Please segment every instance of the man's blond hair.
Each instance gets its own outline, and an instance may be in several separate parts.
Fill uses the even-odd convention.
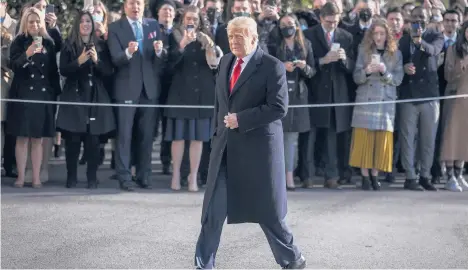
[[[244,35],[250,36],[254,38],[256,42],[258,41],[257,22],[256,24],[255,20],[249,17],[237,17],[231,20],[230,20],[228,24],[227,29],[228,34],[234,31],[242,30],[240,31],[242,31]]]

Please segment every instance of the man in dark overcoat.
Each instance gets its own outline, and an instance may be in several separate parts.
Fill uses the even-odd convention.
[[[298,269],[306,268],[306,261],[293,241],[293,236],[285,222],[287,208],[283,132],[281,119],[287,114],[288,99],[286,73],[283,63],[266,53],[258,47],[257,25],[251,17],[238,17],[228,22],[228,34],[231,52],[222,58],[216,82],[214,124],[207,188],[205,194],[201,221],[202,226],[196,249],[195,264],[198,269],[209,269],[215,267],[215,257],[219,244],[223,225],[227,216],[227,224],[244,223],[259,223],[267,238],[277,263],[283,268]]]
[[[304,31],[304,36],[311,41],[312,46],[317,65],[317,73],[311,81],[309,87],[310,103],[319,104],[348,103],[350,100],[348,88],[347,77],[354,70],[353,37],[349,32],[338,27],[340,20],[340,10],[336,4],[329,2],[322,7],[320,14],[321,24]],[[311,126],[312,126],[309,139],[309,175],[311,178],[314,174],[315,167],[313,155],[317,131],[318,127],[324,129],[326,133],[325,152],[326,161],[325,168],[325,177],[324,186],[327,188],[339,188],[338,180],[340,174],[339,169],[342,170],[346,161],[342,160],[344,155],[338,155],[339,146],[347,145],[346,132],[350,130],[352,111],[352,107],[348,106],[341,106],[339,107],[323,107],[311,108],[310,113]],[[312,183],[305,183],[308,187]]]

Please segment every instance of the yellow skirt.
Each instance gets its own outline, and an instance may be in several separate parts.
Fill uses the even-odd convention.
[[[385,131],[376,131],[360,128],[354,128],[353,132],[349,165],[356,168],[375,169],[385,172],[392,172],[393,154],[393,132]]]

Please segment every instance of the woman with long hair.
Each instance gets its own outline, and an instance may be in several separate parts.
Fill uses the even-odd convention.
[[[393,34],[386,21],[377,18],[367,31],[360,47],[353,77],[358,87],[356,93],[356,102],[369,102],[392,101],[397,99],[396,87],[400,85],[404,75],[403,71],[402,56]],[[356,105],[353,112],[352,123],[353,131],[349,166],[360,168],[362,177],[362,190],[380,190],[380,183],[378,179],[379,171],[392,172],[393,146],[393,137],[395,113],[395,103],[383,103],[385,104],[361,105]]]
[[[468,160],[468,149],[466,141],[466,135],[468,132],[468,123],[467,119],[468,111],[468,100],[461,98],[445,100],[441,121],[443,130],[442,137],[442,143],[440,159],[442,162],[442,167],[445,165],[448,178],[445,188],[451,191],[468,191],[468,184],[463,176],[464,163]],[[468,94],[468,22],[464,22],[456,40],[455,44],[447,49],[444,73],[448,84],[445,91],[445,95],[464,95]]]
[[[289,105],[301,105],[308,104],[309,92],[308,88],[306,84],[306,80],[311,78],[316,72],[314,62],[314,58],[310,42],[304,38],[301,28],[301,25],[295,15],[291,14],[286,14],[279,19],[279,39],[276,43],[276,48],[269,48],[270,53],[284,63],[288,85]],[[290,108],[285,118],[283,118],[284,141],[284,145],[286,172],[286,184],[288,190],[295,190],[293,171],[294,167],[296,143],[298,139],[299,133],[308,132],[310,129],[309,108]],[[310,187],[310,183],[305,183],[305,187]]]
[[[82,11],[77,16],[72,27],[71,32],[63,47],[60,57],[60,72],[66,79],[60,101],[69,102],[102,103],[111,103],[109,90],[104,87],[103,78],[113,73],[108,49],[104,41],[96,37],[93,18],[90,12]],[[62,105],[59,110],[57,120],[57,127],[61,132],[65,140],[67,172],[67,180],[66,187],[71,188],[77,185],[77,168],[81,145],[81,138],[85,138],[85,145],[87,156],[87,172],[88,188],[96,188],[98,183],[97,176],[97,170],[99,166],[100,148],[99,136],[107,134],[115,130],[115,120],[112,108],[104,106],[86,106]]]
[[[169,65],[173,73],[172,82],[168,95],[167,105],[212,105],[214,100],[215,82],[214,71],[216,67],[209,64],[207,55],[215,48],[210,33],[198,7],[189,6],[185,9],[180,27],[173,30],[169,37]],[[166,134],[164,140],[172,142],[171,150],[173,162],[173,172],[171,188],[178,191],[181,187],[180,170],[186,141],[190,141],[190,147],[189,154],[190,160],[189,191],[198,191],[197,178],[202,153],[203,143],[210,140],[211,132],[211,119],[213,115],[209,110],[203,109],[167,108],[164,113],[167,118]]]
[[[12,98],[29,100],[50,101],[55,101],[61,90],[60,85],[56,59],[56,51],[53,41],[48,34],[45,27],[44,15],[36,8],[29,8],[23,13],[18,34],[11,45],[10,52],[11,67],[14,73],[10,94]],[[15,183],[15,187],[23,187],[25,179],[25,173],[29,144],[31,142],[31,155],[33,175],[32,183],[33,187],[41,187],[40,173],[43,155],[42,138],[55,136],[54,105],[37,103],[10,103],[7,109],[7,133],[17,137],[16,146],[16,158],[18,170],[18,177]]]

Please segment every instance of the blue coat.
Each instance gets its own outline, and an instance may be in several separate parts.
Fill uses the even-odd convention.
[[[375,73],[368,76],[365,70],[369,63],[371,57],[366,54],[361,46],[360,48],[353,77],[355,82],[358,86],[356,93],[356,102],[392,101],[397,99],[397,92],[396,87],[400,85],[404,75],[401,52],[397,50],[396,59],[393,61],[386,51],[380,59],[385,65],[387,69],[385,74]],[[387,103],[385,104],[363,105],[356,105],[353,112],[352,127],[363,128],[371,130],[375,130],[394,131],[395,109],[395,103]]]
[[[258,48],[242,72],[231,94],[228,87],[231,70],[236,58],[231,52],[222,58],[219,67],[219,71],[216,82],[215,97],[214,132],[212,143],[208,176],[203,206],[202,225],[207,217],[207,210],[212,197],[224,152],[227,151],[227,219],[229,224],[246,222],[270,224],[284,218],[287,212],[287,198],[286,194],[283,131],[282,118],[287,114],[288,96],[286,73],[283,63]],[[239,128],[234,129],[225,128],[224,119],[228,112],[237,114]]]

